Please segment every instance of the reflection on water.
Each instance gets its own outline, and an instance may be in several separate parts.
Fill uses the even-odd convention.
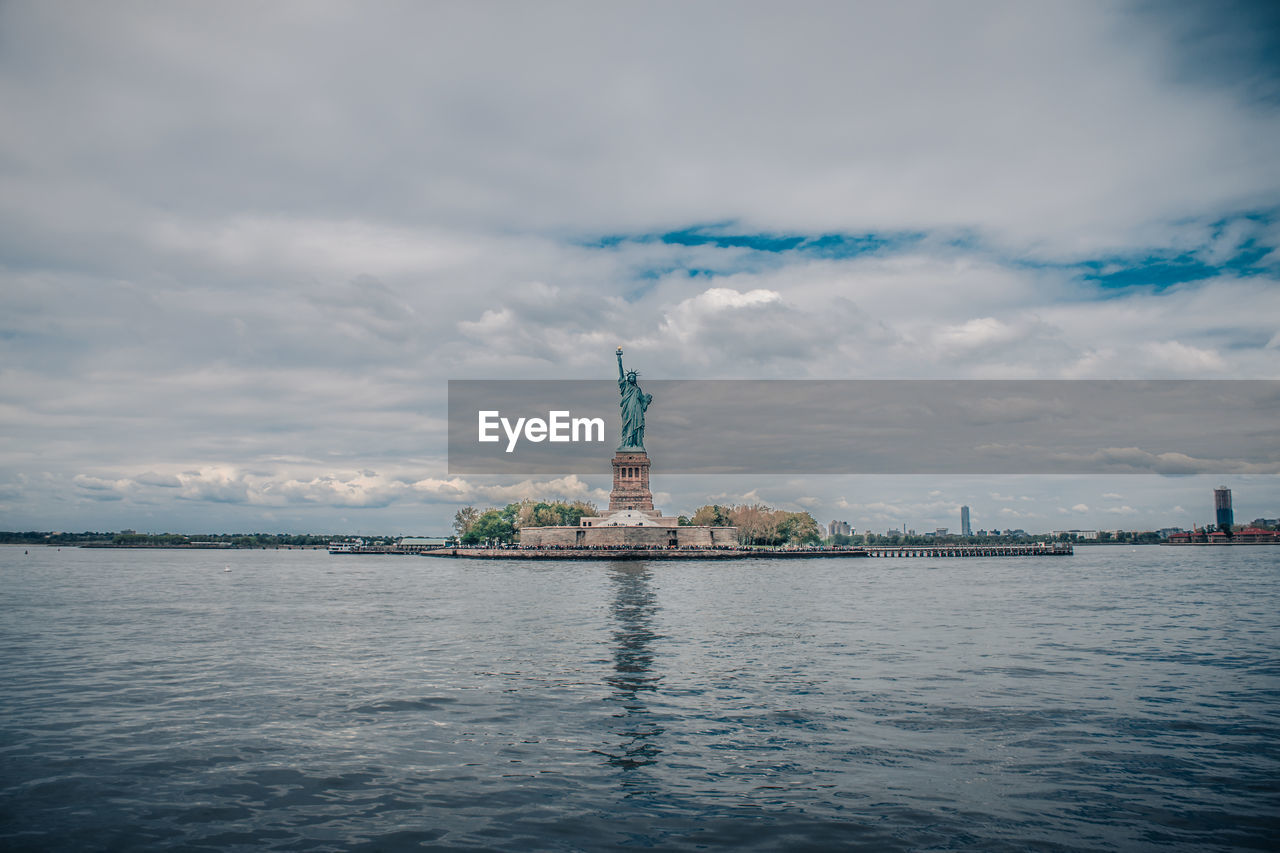
[[[661,750],[655,739],[665,730],[654,721],[645,700],[647,694],[657,689],[660,679],[654,672],[652,643],[662,636],[655,633],[654,622],[658,607],[650,571],[646,563],[615,563],[610,566],[610,578],[615,589],[610,613],[617,624],[613,633],[613,673],[604,679],[613,689],[611,700],[620,707],[614,716],[619,722],[614,731],[622,742],[601,752],[612,766],[631,769],[654,763]]]

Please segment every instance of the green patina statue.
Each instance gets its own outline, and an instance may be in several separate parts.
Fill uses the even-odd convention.
[[[620,402],[622,426],[620,443],[617,450],[645,452],[644,443],[645,413],[652,400],[652,395],[644,394],[637,382],[638,376],[636,371],[625,372],[622,363],[623,348],[618,347],[616,351],[619,371],[618,385],[621,396]]]

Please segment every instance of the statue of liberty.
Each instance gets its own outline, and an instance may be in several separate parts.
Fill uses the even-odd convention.
[[[620,444],[617,451],[634,451],[645,452],[643,443],[645,423],[645,413],[652,400],[652,395],[643,393],[637,382],[638,376],[637,371],[624,372],[622,361],[623,350],[618,346],[617,357],[619,372],[618,384],[621,397],[620,402],[622,426]]]

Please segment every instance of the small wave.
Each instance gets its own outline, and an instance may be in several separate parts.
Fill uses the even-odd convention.
[[[439,710],[443,707],[458,702],[452,697],[424,697],[413,699],[395,699],[361,705],[350,709],[351,713],[377,713],[426,711]]]

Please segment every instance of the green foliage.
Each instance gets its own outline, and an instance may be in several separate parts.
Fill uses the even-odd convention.
[[[821,542],[821,533],[817,523],[808,512],[790,512],[776,509],[760,504],[728,506],[708,505],[698,508],[689,520],[695,526],[737,526],[739,541],[743,544],[769,546],[815,544]]]
[[[504,510],[490,509],[480,515],[461,538],[462,544],[481,544],[495,542],[506,543],[511,542],[515,535],[516,528]]]
[[[778,536],[781,543],[800,545],[816,544],[821,541],[821,534],[816,520],[807,512],[787,512],[777,511],[781,514],[777,524]]]
[[[690,520],[693,526],[732,526],[731,513],[731,508],[719,505],[706,505],[696,510]]]
[[[582,516],[595,516],[598,511],[594,504],[582,501],[567,502],[559,501],[551,502],[527,500],[519,503],[507,505],[502,511],[517,529],[525,527],[546,526],[577,526]]]
[[[113,533],[89,532],[76,533],[62,532],[30,531],[2,531],[0,535],[0,543],[7,544],[50,545],[78,545],[110,542],[113,537]]]
[[[464,537],[478,518],[480,514],[478,510],[472,506],[467,506],[460,509],[455,515],[453,525],[456,534],[460,537]]]
[[[594,504],[585,501],[555,502],[527,500],[516,503],[511,503],[501,508],[490,508],[480,513],[473,507],[463,507],[455,516],[454,528],[458,531],[461,544],[472,545],[493,542],[508,543],[514,540],[522,527],[561,526],[577,526],[583,516],[594,516],[599,512]]]
[[[172,534],[126,534],[122,533],[115,535],[112,539],[112,545],[131,547],[171,547],[189,544],[189,537]]]

